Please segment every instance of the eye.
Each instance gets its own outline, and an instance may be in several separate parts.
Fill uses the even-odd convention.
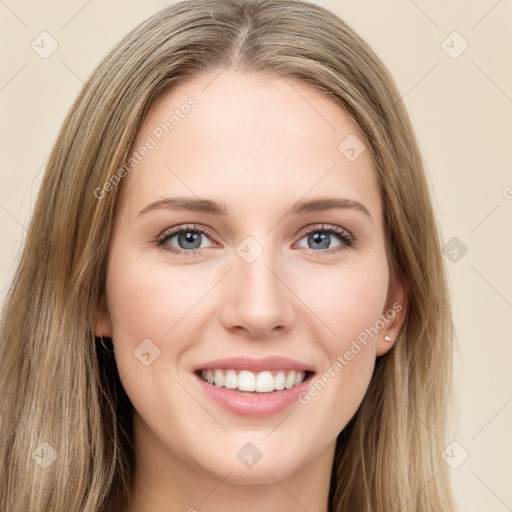
[[[203,238],[214,238],[209,229],[195,225],[184,225],[172,229],[162,234],[156,241],[156,245],[167,251],[177,254],[189,256],[198,255],[204,249],[210,247],[203,245]],[[302,237],[299,241],[306,239],[307,247],[305,247],[316,254],[327,255],[340,252],[355,245],[355,240],[349,232],[342,228],[337,226],[316,225],[318,226],[313,226],[302,232]],[[332,242],[338,240],[338,245],[330,248]]]
[[[195,225],[180,226],[164,233],[157,241],[157,245],[168,251],[175,253],[182,254],[188,253],[193,255],[199,252],[205,247],[202,243],[205,236],[210,236],[209,230]],[[174,238],[178,248],[172,242]]]
[[[354,246],[355,240],[349,232],[337,226],[326,226],[322,225],[309,228],[301,234],[305,235],[299,242],[305,239],[308,245],[306,248],[311,249],[314,253],[329,254],[336,253],[345,250],[346,248]],[[323,250],[331,248],[330,247],[333,237],[339,241],[339,244],[330,250]]]

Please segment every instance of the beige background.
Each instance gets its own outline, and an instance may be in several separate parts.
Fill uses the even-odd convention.
[[[412,119],[423,151],[445,242],[456,236],[460,247],[450,246],[447,255],[459,347],[455,370],[458,399],[458,420],[453,422],[451,438],[460,444],[449,446],[447,460],[458,469],[450,469],[460,511],[497,512],[512,510],[512,435],[511,343],[512,317],[511,235],[512,187],[510,148],[512,129],[512,75],[509,60],[512,39],[511,22],[512,6],[510,0],[440,1],[413,0],[391,1],[330,1],[317,2],[334,11],[370,43],[394,75]],[[107,51],[136,24],[170,3],[162,0],[140,1],[71,0],[66,1],[0,0],[0,35],[3,54],[0,72],[1,138],[3,143],[0,196],[1,253],[0,262],[0,302],[4,299],[51,147],[66,113],[87,77]],[[30,46],[45,30],[58,42],[58,49],[44,60]],[[463,256],[460,243],[468,249]],[[469,48],[459,55],[467,42]],[[466,451],[469,456],[461,465]]]

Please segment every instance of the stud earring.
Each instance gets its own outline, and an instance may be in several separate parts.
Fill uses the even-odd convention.
[[[390,337],[386,335],[385,337],[384,335],[384,340],[387,342],[391,342],[392,340]]]

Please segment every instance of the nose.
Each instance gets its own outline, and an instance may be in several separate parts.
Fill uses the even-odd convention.
[[[225,328],[234,331],[244,331],[248,336],[259,340],[273,337],[291,328],[294,320],[293,293],[288,287],[281,267],[276,265],[275,260],[267,257],[265,250],[256,261],[249,263],[242,258],[235,258],[235,267],[230,274],[230,278],[227,284],[227,297],[222,313],[222,320]]]

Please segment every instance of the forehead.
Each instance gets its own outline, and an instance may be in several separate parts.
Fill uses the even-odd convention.
[[[380,218],[380,197],[370,152],[359,130],[339,104],[327,93],[295,79],[223,70],[220,74],[204,74],[192,78],[159,96],[150,107],[132,145],[132,151],[141,153],[144,146],[148,148],[122,183],[121,200],[132,210],[142,208],[148,203],[166,195],[212,197],[236,208],[243,205],[245,211],[261,208],[263,202],[290,205],[301,198],[323,195],[337,196],[368,203],[374,217]]]

